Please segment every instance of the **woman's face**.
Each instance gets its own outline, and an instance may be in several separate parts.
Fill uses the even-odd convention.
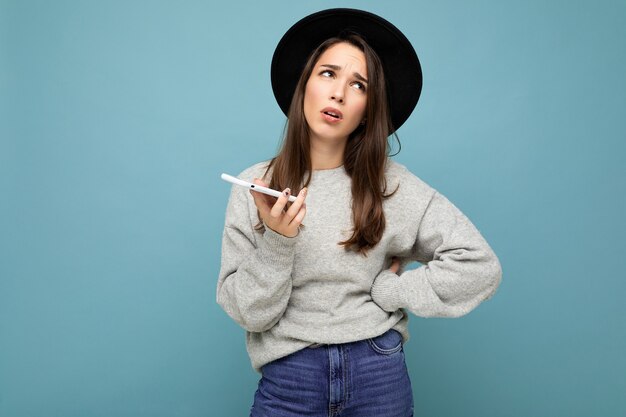
[[[311,139],[334,140],[345,140],[358,126],[364,117],[367,103],[367,68],[364,53],[353,45],[344,42],[333,45],[323,52],[316,63],[306,84],[304,98],[304,114],[311,133]]]

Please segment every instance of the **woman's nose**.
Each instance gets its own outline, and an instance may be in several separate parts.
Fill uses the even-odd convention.
[[[343,103],[343,98],[339,95],[335,95],[331,96],[331,99],[340,102],[338,103]]]
[[[344,101],[344,94],[341,88],[339,87],[338,86],[335,90],[335,92],[331,95],[331,99],[340,102],[338,103],[343,103]]]

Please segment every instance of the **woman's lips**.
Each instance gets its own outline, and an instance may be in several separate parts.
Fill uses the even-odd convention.
[[[342,120],[343,116],[341,112],[337,109],[331,107],[327,107],[321,110],[322,116],[325,120],[332,123],[336,123]]]
[[[323,119],[331,123],[337,123],[342,121],[342,119],[340,118],[335,117],[325,113],[322,113],[322,115]]]

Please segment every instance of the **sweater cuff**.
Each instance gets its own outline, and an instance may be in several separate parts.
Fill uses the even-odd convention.
[[[300,239],[300,232],[294,237],[287,237],[271,229],[264,222],[265,229],[262,240],[264,249],[264,258],[268,260],[269,263],[276,265],[292,265],[295,252],[295,245]]]
[[[389,270],[383,270],[375,279],[371,288],[371,295],[374,302],[384,310],[388,312],[393,312],[403,307],[403,290],[401,284],[401,278],[395,273]]]

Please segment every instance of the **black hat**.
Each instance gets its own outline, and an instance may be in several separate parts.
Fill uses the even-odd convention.
[[[282,111],[287,114],[299,78],[311,52],[327,39],[340,35],[343,31],[355,32],[361,35],[372,49],[376,52],[382,63],[385,75],[393,127],[392,132],[398,129],[408,118],[418,101],[422,86],[422,76],[421,67],[415,51],[409,41],[400,30],[386,20],[374,14],[357,9],[335,8],[320,11],[305,17],[293,25],[284,35],[278,44],[274,53],[271,66],[271,79],[274,95]]]

